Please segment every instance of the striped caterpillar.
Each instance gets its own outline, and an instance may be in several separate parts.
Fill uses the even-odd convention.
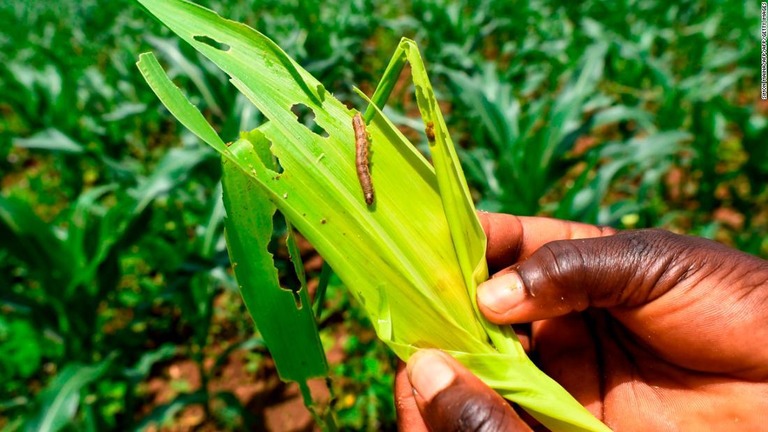
[[[369,140],[364,121],[359,112],[353,117],[352,122],[355,135],[356,158],[355,162],[358,178],[362,188],[365,201],[368,206],[372,205],[374,198],[374,192],[369,167]]]

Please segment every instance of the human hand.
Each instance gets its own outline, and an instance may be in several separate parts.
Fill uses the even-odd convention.
[[[759,430],[765,426],[763,418],[768,407],[768,262],[704,239],[682,236],[659,230],[617,231],[583,224],[547,219],[483,213],[479,214],[488,239],[487,259],[491,270],[502,270],[478,287],[478,306],[487,319],[498,324],[513,324],[535,362],[608,426],[617,430]],[[467,425],[484,430],[527,430],[525,425],[499,397],[455,361],[432,350],[412,357],[407,369],[401,368],[395,381],[399,424],[405,430],[460,430]]]

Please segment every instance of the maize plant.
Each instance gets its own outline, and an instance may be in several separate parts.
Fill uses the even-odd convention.
[[[608,429],[528,359],[510,327],[493,325],[479,315],[475,303],[476,286],[489,276],[484,254],[487,245],[458,159],[415,42],[403,38],[371,98],[357,91],[367,105],[358,109],[346,107],[269,38],[242,24],[222,18],[217,13],[182,0],[136,0],[159,20],[229,75],[231,83],[257,107],[269,121],[254,130],[242,133],[236,142],[226,144],[203,117],[168,78],[151,52],[142,54],[137,65],[148,83],[173,116],[219,153],[223,161],[224,200],[227,212],[226,237],[234,271],[247,307],[272,354],[282,380],[297,381],[311,405],[306,379],[328,374],[306,288],[294,292],[281,288],[268,246],[276,210],[315,247],[352,294],[366,310],[379,336],[400,358],[406,361],[420,347],[440,348],[452,355],[507,399],[512,400],[553,431],[595,431]],[[427,131],[432,164],[428,162],[381,111],[405,63],[410,63],[417,101]],[[323,133],[317,133],[298,122],[291,108],[310,109]],[[301,263],[290,233],[288,242],[299,280],[305,285]],[[356,157],[356,142],[361,145],[361,127],[371,151],[365,158]],[[364,196],[361,182],[370,181],[376,198]],[[332,429],[332,414],[316,412],[317,418]],[[359,126],[356,138],[353,118],[361,114],[365,126]],[[369,164],[370,171],[361,173],[361,163]]]

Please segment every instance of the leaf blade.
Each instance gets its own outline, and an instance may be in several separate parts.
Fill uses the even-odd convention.
[[[227,245],[241,292],[246,305],[272,354],[280,377],[284,380],[303,382],[310,378],[326,376],[329,371],[310,303],[305,288],[300,291],[298,304],[292,292],[281,287],[272,256],[267,249],[272,233],[272,219],[276,209],[267,196],[251,179],[231,163],[225,161],[223,178],[224,202],[227,213],[225,221]],[[240,140],[233,144],[233,152],[241,156],[248,153],[250,157],[256,157],[250,141]],[[253,143],[258,146],[269,143]]]

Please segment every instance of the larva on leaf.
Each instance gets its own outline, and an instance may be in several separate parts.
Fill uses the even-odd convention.
[[[427,122],[426,124],[425,133],[429,142],[431,143],[435,141],[434,123],[432,122]]]
[[[359,111],[353,118],[352,122],[355,135],[356,158],[355,162],[358,178],[362,188],[365,201],[368,206],[372,205],[374,201],[374,192],[369,167],[369,140],[364,121]]]

